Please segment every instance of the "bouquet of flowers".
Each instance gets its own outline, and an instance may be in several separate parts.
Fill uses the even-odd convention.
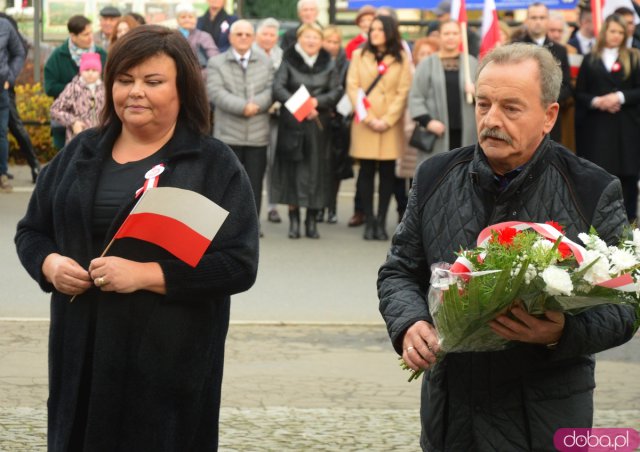
[[[441,356],[446,353],[476,351],[496,351],[511,346],[510,342],[492,331],[487,323],[506,312],[517,302],[531,315],[543,315],[544,311],[558,311],[572,315],[598,305],[610,303],[638,305],[640,297],[640,230],[634,228],[627,240],[623,240],[618,246],[610,247],[599,238],[595,230],[578,235],[584,247],[565,237],[561,226],[554,222],[541,223],[508,222],[486,227],[479,235],[476,248],[472,250],[461,250],[454,264],[439,263],[432,265],[428,304],[440,341]],[[413,373],[410,382],[422,372]]]

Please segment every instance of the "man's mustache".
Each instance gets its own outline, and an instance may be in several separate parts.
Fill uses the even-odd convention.
[[[512,145],[513,141],[511,137],[507,134],[501,131],[496,128],[486,128],[481,131],[480,135],[480,139],[491,138],[499,139],[505,141],[507,144]]]

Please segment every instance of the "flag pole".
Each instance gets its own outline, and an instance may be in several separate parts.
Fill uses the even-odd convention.
[[[465,85],[466,100],[468,104],[473,104],[473,94],[466,92],[466,85],[472,83],[471,78],[470,72],[469,53],[468,42],[467,21],[461,23],[461,35],[463,51],[463,65]]]
[[[115,234],[114,236],[106,247],[102,253],[99,257],[99,258],[104,257],[114,242],[115,238]],[[78,295],[74,295],[70,300],[69,303],[71,303],[75,300]]]

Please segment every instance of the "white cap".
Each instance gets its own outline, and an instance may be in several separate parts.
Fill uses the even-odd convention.
[[[195,13],[195,10],[191,2],[181,2],[176,5],[175,10],[175,14],[188,13]]]

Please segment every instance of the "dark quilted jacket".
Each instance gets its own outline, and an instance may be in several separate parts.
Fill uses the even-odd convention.
[[[604,240],[611,244],[616,243],[626,223],[620,183],[617,179],[546,138],[523,170],[502,193],[498,192],[493,174],[481,149],[472,146],[439,155],[429,160],[418,169],[405,217],[396,232],[386,261],[379,271],[378,288],[380,308],[396,351],[402,354],[402,340],[405,330],[418,320],[431,321],[425,301],[431,265],[440,261],[453,262],[457,249],[474,247],[478,233],[486,226],[509,220],[543,222],[551,219],[564,225],[568,236],[575,240],[579,232],[587,231],[592,224]],[[423,379],[421,412],[422,424],[421,447],[430,451],[490,451],[553,450],[553,434],[560,427],[588,427],[592,424],[595,353],[621,344],[630,339],[633,333],[634,311],[626,306],[602,306],[575,316],[567,316],[563,335],[556,349],[523,343],[501,352],[448,354]]]

